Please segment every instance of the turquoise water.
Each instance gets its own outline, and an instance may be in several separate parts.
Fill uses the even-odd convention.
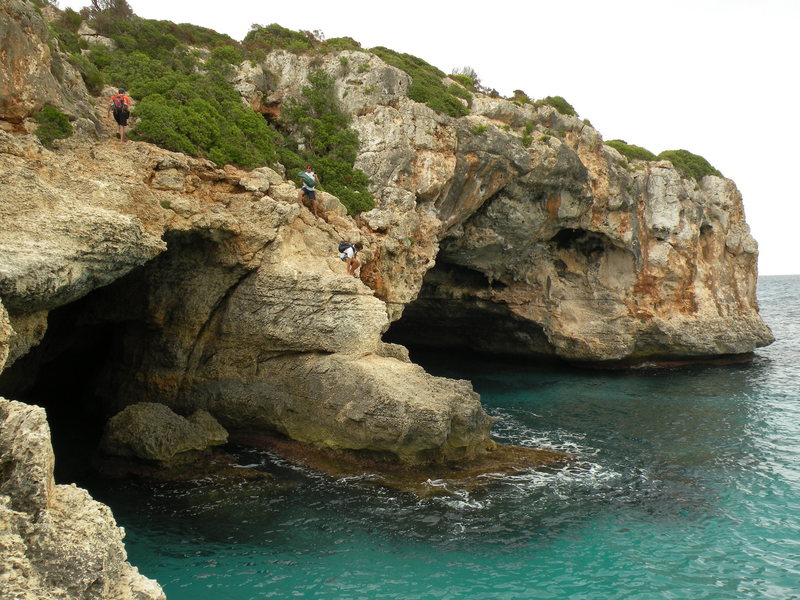
[[[241,464],[256,464],[277,476],[278,484],[249,483],[221,486],[211,483],[148,486],[133,483],[96,485],[92,494],[109,504],[126,532],[130,561],[162,584],[169,600],[235,600],[268,598],[415,599],[421,598],[518,599],[800,599],[800,277],[769,277],[759,280],[762,313],[779,340],[748,365],[618,373],[535,370],[517,365],[464,359],[448,364],[423,356],[418,359],[434,373],[471,379],[489,412],[496,417],[495,436],[499,441],[571,451],[580,457],[579,465],[556,473],[519,475],[481,492],[448,494],[424,500],[375,486],[367,477],[336,481],[292,466],[264,453],[238,450]]]

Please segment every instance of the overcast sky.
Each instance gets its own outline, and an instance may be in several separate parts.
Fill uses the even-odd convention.
[[[438,1],[364,2],[348,0],[289,2],[153,0],[127,0],[138,17],[195,23],[243,40],[252,25],[277,23],[291,29],[321,30],[326,38],[350,36],[367,48],[379,45],[418,56],[449,74],[455,68],[472,66],[484,84],[506,96],[519,88],[534,98],[560,94],[607,139],[622,139],[657,153],[670,149],[684,149],[700,155],[737,184],[744,197],[747,220],[760,248],[759,271],[761,275],[800,274],[800,252],[795,244],[800,238],[800,187],[794,181],[798,160],[793,152],[800,141],[800,125],[795,111],[800,107],[800,0],[498,0],[481,3]],[[89,0],[59,0],[59,7],[81,9]]]

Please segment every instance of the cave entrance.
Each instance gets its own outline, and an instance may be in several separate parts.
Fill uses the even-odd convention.
[[[505,356],[552,358],[553,349],[542,327],[536,323],[518,316],[504,303],[496,299],[493,293],[505,287],[502,283],[490,280],[480,272],[445,262],[437,262],[436,266],[427,273],[418,298],[406,307],[401,318],[393,324],[384,336],[385,341],[402,344],[414,352],[424,352],[436,349]]]
[[[127,405],[143,401],[168,403],[167,393],[160,385],[185,366],[186,348],[194,338],[179,336],[180,328],[192,319],[202,323],[215,308],[224,301],[226,292],[248,271],[238,265],[232,264],[220,243],[206,236],[188,232],[171,232],[164,237],[169,247],[164,253],[111,284],[93,291],[76,301],[50,311],[47,316],[47,330],[39,344],[0,373],[0,396],[42,407],[46,410],[56,457],[56,480],[60,483],[78,482],[92,475],[91,462],[100,440],[105,422]]]
[[[122,331],[127,324],[111,322],[93,322],[90,317],[96,305],[95,294],[90,294],[79,300],[49,312],[47,333],[39,344],[0,374],[0,396],[43,407],[46,411],[56,460],[55,475],[57,483],[69,483],[84,480],[90,469],[91,458],[99,442],[104,423],[109,417],[108,391],[107,387],[109,371],[121,352]]]

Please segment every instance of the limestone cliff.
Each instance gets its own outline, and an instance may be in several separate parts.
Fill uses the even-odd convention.
[[[141,142],[117,143],[102,98],[91,98],[74,69],[47,45],[47,25],[27,1],[5,0],[0,13],[0,281],[0,393],[48,406],[71,401],[105,420],[129,406],[153,402],[169,407],[176,420],[196,414],[213,416],[213,440],[224,441],[227,431],[274,431],[320,448],[360,452],[406,464],[439,463],[479,456],[493,448],[488,417],[468,382],[433,377],[409,361],[407,351],[383,337],[410,343],[469,348],[487,352],[596,362],[744,355],[773,339],[758,314],[755,293],[757,247],[745,223],[741,198],[732,180],[708,176],[699,181],[682,178],[669,162],[629,161],[605,144],[595,128],[552,108],[475,95],[464,118],[448,117],[407,98],[410,76],[368,52],[349,51],[312,57],[275,51],[258,64],[242,64],[235,82],[246,104],[274,118],[286,101],[297,96],[313,68],[335,75],[337,95],[361,137],[357,166],[370,176],[378,207],[353,220],[335,197],[319,191],[325,219],[318,219],[296,202],[296,189],[277,164],[248,171],[166,151]],[[91,501],[77,488],[52,487],[51,466],[34,467],[42,471],[24,493],[37,498],[36,511],[68,518],[58,506],[88,506]],[[48,151],[34,138],[32,115],[53,97],[77,125],[75,134]],[[26,532],[34,516],[6,501],[4,554],[16,556],[29,574],[40,568]],[[341,239],[364,243],[360,278],[347,277],[335,249]],[[42,569],[41,597],[60,597],[64,563]],[[114,573],[96,594],[126,598],[109,590],[132,578],[116,545]],[[152,440],[157,457],[173,456],[164,437]],[[120,542],[105,519],[96,534]],[[132,453],[127,444],[108,444],[107,452]],[[69,596],[95,598],[95,587]],[[105,440],[127,438],[115,430]]]
[[[0,557],[0,586],[2,597],[11,600],[73,599],[116,600],[163,600],[165,596],[157,583],[143,576],[127,562],[123,543],[124,531],[117,526],[109,508],[93,500],[87,492],[73,485],[56,485],[53,480],[54,459],[44,409],[0,398]]]
[[[270,167],[246,171],[172,153],[141,143],[117,144],[96,132],[110,125],[101,100],[89,96],[68,63],[59,83],[41,70],[58,55],[48,50],[40,17],[24,2],[13,0],[5,5],[4,112],[11,133],[0,132],[0,177],[7,199],[2,205],[0,284],[0,355],[6,361],[3,390],[31,395],[47,365],[62,364],[75,350],[106,346],[82,391],[98,399],[107,417],[133,403],[158,401],[183,414],[207,409],[226,427],[265,427],[323,447],[371,450],[414,462],[474,455],[487,449],[489,421],[469,386],[439,383],[381,341],[391,323],[394,339],[527,356],[549,355],[580,361],[614,361],[746,354],[772,337],[758,315],[755,296],[757,250],[744,219],[741,199],[732,181],[711,175],[698,182],[682,178],[668,162],[628,161],[604,143],[592,126],[550,108],[475,95],[465,118],[448,117],[407,98],[411,77],[370,53],[353,51],[311,57],[275,50],[258,65],[242,64],[235,81],[247,104],[272,115],[298,93],[313,68],[337,76],[337,93],[361,137],[358,166],[370,176],[378,206],[353,221],[335,197],[320,192],[326,219],[317,219],[295,202],[295,186]],[[66,110],[85,126],[51,152],[25,133],[42,98],[60,94]],[[334,249],[341,238],[365,244],[360,280],[346,277]],[[38,51],[42,87],[17,76],[34,68],[24,56]],[[392,376],[406,385],[382,385]]]
[[[275,52],[261,64],[262,71],[243,70],[240,76],[251,84],[241,86],[253,106],[273,109],[298,91],[310,70],[321,68],[339,77],[339,97],[352,114],[363,145],[357,165],[371,176],[380,206],[363,217],[368,225],[384,237],[365,279],[389,305],[392,318],[403,317],[392,331],[394,339],[410,343],[460,347],[525,356],[549,355],[579,361],[634,361],[655,358],[709,357],[746,353],[773,340],[759,316],[755,297],[757,246],[745,221],[741,197],[732,180],[709,175],[699,181],[683,178],[670,162],[629,160],[604,143],[599,132],[576,117],[564,115],[549,106],[537,106],[477,95],[470,103],[470,115],[454,120],[406,98],[410,76],[367,53],[344,53],[349,71],[342,77],[340,55],[323,60]],[[258,90],[257,81],[273,81],[271,88]]]

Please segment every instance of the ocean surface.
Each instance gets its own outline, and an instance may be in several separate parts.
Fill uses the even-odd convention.
[[[534,473],[510,477],[480,492],[449,492],[426,499],[379,487],[367,478],[335,480],[295,467],[264,452],[236,450],[241,465],[256,465],[277,477],[273,482],[167,484],[97,483],[88,486],[95,497],[111,506],[119,524],[126,528],[129,560],[164,587],[169,600],[237,600],[271,598],[388,599],[578,599],[800,600],[800,276],[760,278],[760,311],[778,339],[750,364],[619,373],[541,369],[481,359],[417,357],[432,373],[472,380],[488,412],[498,419],[493,432],[498,441],[577,453],[578,465],[553,473]]]

